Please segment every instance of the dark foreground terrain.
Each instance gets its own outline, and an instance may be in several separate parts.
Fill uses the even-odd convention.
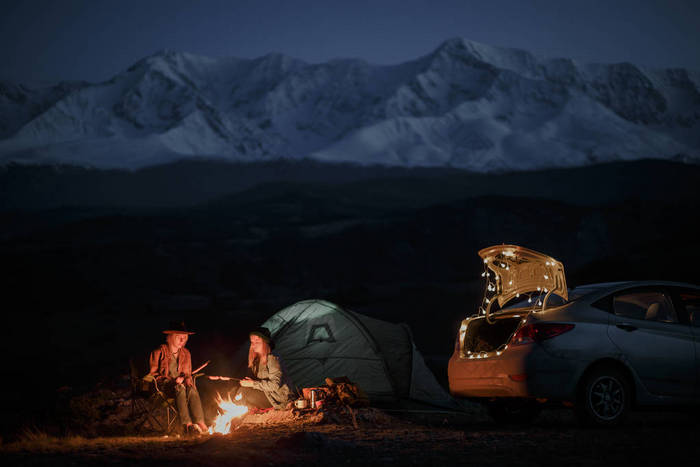
[[[482,175],[450,170],[388,170],[300,163],[237,165],[208,162],[186,162],[134,172],[108,171],[63,167],[0,167],[0,307],[3,313],[0,348],[3,355],[0,434],[7,442],[27,427],[44,427],[44,431],[61,437],[65,419],[77,425],[76,410],[89,419],[93,406],[75,403],[97,386],[129,374],[131,361],[144,373],[148,352],[163,341],[162,329],[172,320],[184,320],[196,333],[188,343],[195,367],[210,359],[208,374],[233,375],[233,355],[246,339],[249,331],[283,308],[303,299],[325,299],[351,310],[391,322],[408,323],[418,347],[440,383],[446,384],[446,365],[460,321],[475,311],[483,292],[479,248],[513,242],[548,254],[563,262],[569,286],[617,280],[660,279],[698,283],[700,227],[696,219],[700,201],[700,166],[663,161],[639,161],[526,173]],[[541,439],[532,442],[528,436],[491,444],[521,455],[537,456],[548,437],[558,439],[559,431],[542,427]],[[445,446],[446,456],[461,448],[465,456],[478,456],[485,448],[459,440]],[[562,447],[562,455],[576,447],[577,434]],[[655,439],[656,433],[636,433],[634,437]],[[667,427],[657,434],[672,440]],[[635,440],[645,450],[654,443]],[[395,434],[406,447],[414,442]],[[375,449],[391,451],[382,440]],[[170,450],[163,447],[158,456],[170,456]]]
[[[532,427],[500,428],[482,416],[435,415],[428,417],[404,416],[373,425],[360,423],[359,428],[341,424],[301,425],[297,424],[245,425],[228,435],[203,436],[195,439],[122,437],[118,438],[50,438],[39,435],[27,436],[24,441],[3,445],[0,450],[4,465],[42,466],[133,465],[182,465],[205,466],[246,465],[296,465],[319,466],[346,465],[458,465],[529,466],[552,465],[564,466],[595,465],[637,466],[644,465],[668,466],[697,465],[700,446],[697,442],[697,423],[686,413],[634,413],[625,426],[616,429],[592,430],[578,427],[570,413],[565,411],[545,411]]]

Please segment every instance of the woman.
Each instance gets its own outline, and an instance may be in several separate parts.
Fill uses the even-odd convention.
[[[250,332],[250,347],[248,357],[248,372],[250,376],[240,380],[242,399],[247,406],[253,408],[264,409],[273,407],[278,410],[286,408],[289,397],[289,388],[283,381],[283,374],[278,357],[270,353],[273,346],[270,333],[267,328],[261,327]]]
[[[185,348],[189,335],[195,333],[187,330],[184,322],[170,324],[169,328],[163,331],[166,336],[166,343],[160,346],[150,354],[150,370],[149,374],[156,378],[157,383],[162,386],[166,392],[174,395],[180,419],[185,433],[195,431],[202,434],[207,431],[200,398],[192,377],[191,356],[189,351]]]

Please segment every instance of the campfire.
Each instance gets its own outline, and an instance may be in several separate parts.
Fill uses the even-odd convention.
[[[209,433],[212,434],[216,433],[225,434],[229,433],[231,429],[231,423],[234,419],[242,416],[249,410],[245,405],[239,405],[234,401],[239,401],[243,395],[239,394],[232,401],[229,395],[227,399],[223,399],[220,394],[217,393],[217,401],[219,414],[215,419],[209,429]]]

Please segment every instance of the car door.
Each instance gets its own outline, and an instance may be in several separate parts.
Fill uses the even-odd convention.
[[[694,336],[694,341],[696,364],[696,376],[695,393],[696,397],[700,398],[700,290],[694,289],[677,289],[677,300],[680,308],[682,308],[687,316],[691,325],[691,330]]]
[[[612,322],[608,329],[609,338],[618,347],[650,393],[663,396],[692,397],[696,389],[695,344],[693,333],[686,319],[680,318],[674,306],[670,292],[663,287],[627,289],[617,293],[612,298]]]

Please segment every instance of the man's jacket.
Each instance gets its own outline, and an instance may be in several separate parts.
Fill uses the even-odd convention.
[[[150,353],[150,370],[149,374],[154,376],[159,381],[171,379],[169,373],[169,362],[171,357],[171,353],[167,344],[163,344],[159,347]],[[185,348],[181,348],[179,352],[178,363],[178,375],[186,377],[182,383],[186,386],[192,386],[193,382],[191,374],[192,370],[191,363],[191,356],[189,351]]]

